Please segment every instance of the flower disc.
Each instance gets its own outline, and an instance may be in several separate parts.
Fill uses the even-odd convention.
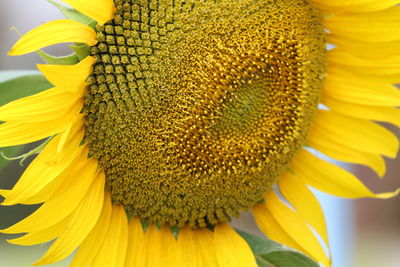
[[[309,1],[305,0],[219,0],[215,1],[129,0],[115,0],[117,14],[113,20],[97,29],[99,43],[90,50],[97,62],[88,81],[90,85],[85,97],[84,110],[86,117],[85,140],[89,144],[90,154],[98,160],[106,175],[106,186],[115,202],[123,204],[127,211],[145,221],[157,224],[203,226],[228,220],[257,203],[272,186],[304,142],[318,104],[323,79],[325,42],[321,18]]]

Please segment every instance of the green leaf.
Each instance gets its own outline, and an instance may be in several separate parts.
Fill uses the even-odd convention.
[[[254,253],[258,255],[265,254],[267,254],[278,250],[282,248],[282,245],[274,241],[268,239],[264,237],[261,237],[253,235],[244,231],[239,230],[235,230],[244,238],[251,248]]]
[[[315,262],[305,255],[298,252],[292,251],[277,251],[264,255],[257,255],[257,259],[258,258],[262,261],[269,264],[270,265],[265,265],[263,266],[286,267],[290,267],[294,266],[299,267],[319,267],[320,265]]]
[[[308,257],[303,254],[286,247],[278,243],[263,237],[259,237],[240,230],[236,230],[246,241],[249,245],[256,257],[257,262],[260,267],[319,267],[319,265]]]
[[[91,24],[93,20],[90,18],[81,13],[74,9],[66,6],[53,0],[48,0],[48,2],[49,2],[55,6],[55,7],[61,11],[66,18],[74,20],[86,25],[87,25]]]
[[[11,101],[24,97],[35,94],[52,87],[52,85],[45,79],[43,75],[34,74],[32,75],[22,76],[6,80],[0,83],[0,106],[1,106]],[[0,72],[0,79],[1,81],[3,76],[12,77],[9,72]]]
[[[6,70],[4,71],[0,71],[0,83],[6,81],[6,80],[10,80],[21,76],[33,75],[37,75],[41,73],[39,71],[31,70]]]

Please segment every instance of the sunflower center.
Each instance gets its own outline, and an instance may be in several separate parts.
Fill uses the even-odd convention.
[[[318,104],[324,70],[324,33],[320,17],[308,0],[188,0],[115,0],[117,13],[114,19],[105,25],[97,27],[99,43],[90,50],[97,61],[92,74],[88,79],[89,85],[84,102],[84,112],[86,116],[85,140],[89,145],[91,155],[96,158],[106,174],[106,186],[115,202],[124,205],[127,211],[145,221],[162,225],[189,225],[196,228],[225,221],[252,207],[273,185],[303,143]]]

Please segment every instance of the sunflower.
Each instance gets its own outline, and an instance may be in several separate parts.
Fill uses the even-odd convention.
[[[55,240],[37,265],[54,263],[77,251],[70,266],[258,266],[248,243],[227,223],[241,212],[251,211],[260,229],[269,237],[308,255],[325,266],[330,266],[331,258],[324,248],[329,244],[323,212],[309,186],[335,196],[350,198],[390,198],[398,192],[374,194],[351,173],[315,155],[316,151],[336,160],[368,166],[382,177],[386,171],[382,156],[396,157],[399,144],[395,135],[373,120],[400,125],[400,93],[393,84],[400,82],[400,9],[397,0],[277,0],[273,1],[251,0],[113,0],[62,0],[97,23],[86,24],[68,19],[48,22],[25,34],[10,51],[10,55],[26,54],[57,43],[84,43],[88,52],[79,55],[80,61],[73,65],[37,65],[54,88],[12,102],[0,107],[0,147],[7,147],[51,138],[11,190],[1,190],[4,205],[43,203],[36,212],[1,233],[27,233],[8,242],[21,245],[33,245]]]

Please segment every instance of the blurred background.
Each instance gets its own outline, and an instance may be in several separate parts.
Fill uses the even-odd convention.
[[[363,199],[354,201],[338,199],[321,193],[317,193],[323,205],[327,218],[334,262],[333,267],[375,267],[379,266],[392,267],[399,267],[400,257],[399,251],[400,245],[400,197],[388,200]],[[6,55],[7,52],[20,36],[10,28],[15,27],[19,32],[24,33],[43,23],[63,17],[59,11],[45,0],[0,0],[0,71],[9,70],[36,70],[35,64],[42,62],[36,54],[31,54],[19,57],[11,57]],[[48,245],[25,247],[10,245],[4,239],[13,237],[0,234],[0,267],[28,267],[44,253]],[[353,166],[352,171],[358,175],[375,192],[381,192],[392,191],[399,186],[400,159],[387,159],[388,168],[387,175],[382,179],[378,178],[374,173],[365,167]],[[6,228],[34,211],[36,207],[32,206],[20,206],[6,207],[0,206],[0,229]],[[0,174],[0,189],[7,189],[11,188],[30,161],[26,161],[22,168],[15,160],[4,170]],[[249,215],[234,223],[242,228],[254,233],[259,233]],[[64,55],[70,52],[63,46],[57,46],[46,49],[46,51],[58,55]],[[53,266],[68,266],[69,259],[67,259]],[[385,125],[398,134],[400,130],[389,125]],[[0,82],[2,77],[0,73]]]

